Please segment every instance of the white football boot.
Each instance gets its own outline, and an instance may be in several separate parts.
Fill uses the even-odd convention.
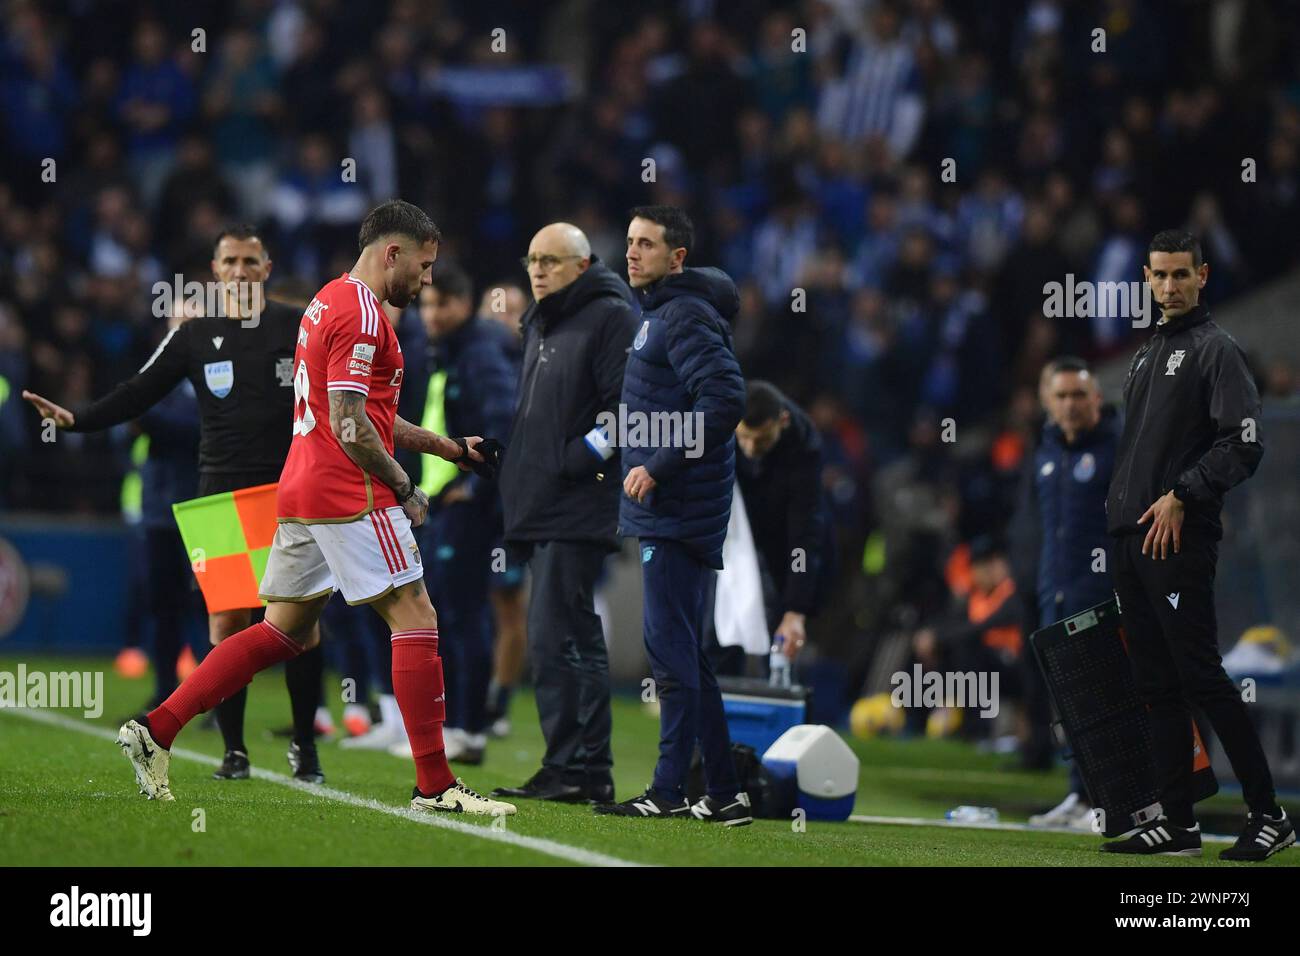
[[[473,815],[500,816],[514,815],[517,811],[516,805],[495,800],[482,796],[465,785],[461,779],[457,778],[455,783],[440,794],[429,797],[423,796],[416,787],[413,791],[411,805],[413,809],[428,812],[464,813]]]
[[[128,720],[120,729],[115,741],[132,764],[140,792],[149,798],[164,801],[174,801],[169,785],[168,777],[170,753],[155,742],[147,728],[135,720]]]

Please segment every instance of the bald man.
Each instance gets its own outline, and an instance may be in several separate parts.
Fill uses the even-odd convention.
[[[535,234],[523,263],[535,301],[522,316],[523,360],[516,409],[499,479],[505,515],[505,539],[513,552],[527,559],[532,582],[527,615],[528,650],[546,749],[542,767],[522,786],[495,791],[517,797],[575,802],[612,800],[613,793],[608,661],[602,623],[594,608],[594,588],[606,555],[615,550],[621,473],[615,439],[596,426],[599,414],[617,414],[627,353],[635,334],[636,304],[627,283],[592,254],[587,237],[571,223],[552,223]]]

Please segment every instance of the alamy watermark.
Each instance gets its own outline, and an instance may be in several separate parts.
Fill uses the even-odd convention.
[[[891,704],[897,708],[979,708],[979,717],[995,719],[1000,711],[999,694],[1000,675],[997,671],[963,672],[925,671],[920,663],[915,663],[911,672],[897,671],[891,677],[891,684],[894,688],[890,696]]]
[[[1043,315],[1047,318],[1083,318],[1106,317],[1130,319],[1134,328],[1146,328],[1151,325],[1153,310],[1153,299],[1150,285],[1141,281],[1119,282],[1094,282],[1086,280],[1076,281],[1073,273],[1067,273],[1064,283],[1055,281],[1045,283],[1042,290],[1044,296]]]
[[[171,318],[174,311],[191,316],[202,316],[240,319],[242,326],[252,328],[259,326],[261,314],[265,307],[265,292],[262,283],[241,281],[195,280],[185,281],[183,275],[175,274],[172,280],[159,280],[154,283],[151,290],[153,296],[152,313],[155,318]]]
[[[98,718],[103,712],[103,695],[104,675],[102,671],[60,672],[28,671],[25,663],[19,663],[16,672],[0,670],[0,708],[58,709],[62,708],[81,709],[87,719]]]
[[[625,404],[620,402],[617,413],[602,410],[596,417],[596,426],[583,438],[594,452],[607,460],[619,448],[685,448],[685,457],[689,459],[700,458],[704,452],[704,416],[702,412],[664,411],[646,412],[629,410]]]

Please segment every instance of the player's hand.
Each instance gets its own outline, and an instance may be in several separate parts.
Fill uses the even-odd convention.
[[[639,502],[643,502],[650,491],[656,487],[655,480],[644,466],[636,466],[630,470],[624,482],[623,488],[627,496]]]
[[[1148,508],[1138,520],[1139,525],[1145,524],[1149,519],[1152,523],[1144,539],[1142,549],[1143,556],[1148,554],[1148,548],[1153,559],[1160,560],[1168,557],[1171,542],[1175,554],[1179,553],[1181,548],[1181,528],[1185,515],[1185,505],[1170,491],[1161,497]]]
[[[471,471],[473,462],[483,463],[484,459],[476,446],[482,442],[483,438],[476,436],[448,439],[452,444],[447,455],[441,456],[457,465],[461,471]]]
[[[423,524],[427,516],[429,505],[428,497],[424,491],[412,483],[412,492],[409,497],[401,501],[401,506],[414,527],[418,527]]]
[[[805,615],[794,611],[786,611],[776,631],[785,637],[784,648],[784,654],[792,662],[806,642]]]
[[[58,428],[69,428],[75,425],[75,417],[71,411],[38,395],[26,390],[22,390],[22,397],[36,408],[43,419],[52,419]]]

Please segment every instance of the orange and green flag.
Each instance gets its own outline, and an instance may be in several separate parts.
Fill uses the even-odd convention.
[[[209,613],[235,609],[260,607],[263,603],[258,597],[258,587],[277,528],[276,501],[277,484],[270,484],[173,503],[173,511]]]

